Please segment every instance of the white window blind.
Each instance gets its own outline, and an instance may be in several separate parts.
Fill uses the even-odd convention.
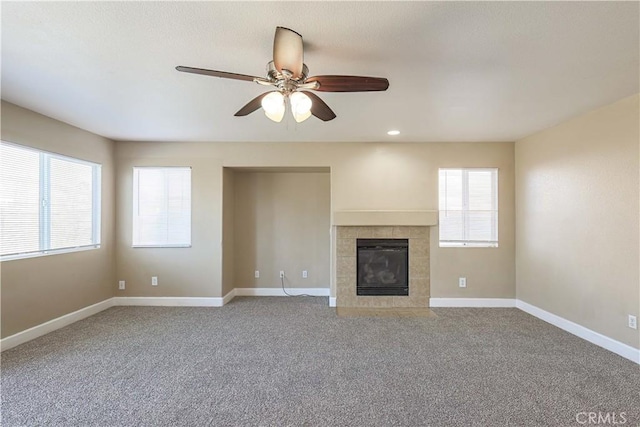
[[[0,146],[0,256],[5,260],[96,247],[100,246],[100,199],[101,165],[13,144],[2,142]]]
[[[137,247],[190,247],[191,243],[191,167],[133,167],[133,233],[132,246]]]
[[[439,224],[440,246],[498,247],[498,169],[439,169]]]

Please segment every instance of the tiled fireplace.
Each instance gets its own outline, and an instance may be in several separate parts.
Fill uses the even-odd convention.
[[[350,211],[334,213],[334,221],[336,237],[336,303],[338,307],[428,307],[430,292],[429,238],[430,226],[436,224],[437,216],[433,211],[407,212],[385,211]],[[408,239],[408,279],[409,289],[408,296],[385,295],[365,296],[356,294],[358,278],[357,243],[358,239]]]

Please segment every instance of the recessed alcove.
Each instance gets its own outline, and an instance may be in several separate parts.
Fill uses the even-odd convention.
[[[223,295],[236,288],[281,288],[279,271],[285,271],[285,288],[330,288],[330,237],[327,231],[330,226],[330,175],[328,167],[249,167],[224,167],[223,172],[223,195],[222,199],[223,225],[222,259],[223,281]],[[307,271],[307,278],[302,278],[302,271]],[[255,271],[259,271],[259,277],[255,277]]]

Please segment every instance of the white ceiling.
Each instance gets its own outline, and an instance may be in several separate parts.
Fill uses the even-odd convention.
[[[2,2],[2,99],[115,140],[236,141],[511,141],[554,125],[576,115],[639,92],[639,2],[168,2]],[[260,110],[246,117],[233,117],[235,111],[267,88],[252,83],[175,72],[175,65],[189,66],[264,76],[266,63],[271,59],[274,30],[279,24],[302,33],[305,43],[305,60],[311,75],[340,74],[387,77],[391,83],[387,92],[365,93],[318,93],[338,116],[327,124],[314,118],[298,125],[290,118],[277,125],[266,118]],[[395,138],[385,135],[390,128],[403,132]]]

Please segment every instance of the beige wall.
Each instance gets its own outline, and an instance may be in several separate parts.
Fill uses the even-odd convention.
[[[632,314],[638,316],[640,299],[639,246],[639,110],[638,95],[625,99],[524,139],[516,143],[517,245],[517,298],[612,338],[638,348],[640,339],[638,332],[627,327],[627,315]]]
[[[116,296],[130,296],[213,297],[222,295],[222,167],[219,161],[202,152],[196,153],[182,149],[180,144],[175,146],[177,150],[164,158],[162,149],[155,153],[153,143],[141,143],[146,154],[137,154],[121,150],[121,144],[116,145],[117,160],[116,179],[117,209],[116,246],[116,270],[117,280],[126,280],[126,291],[117,291]],[[132,204],[133,166],[190,166],[192,170],[192,246],[188,248],[132,248]],[[151,286],[151,276],[158,276],[158,286]]]
[[[325,260],[328,237],[322,236],[323,218],[308,224],[296,223],[315,203],[315,209],[346,210],[437,210],[437,168],[442,167],[499,167],[499,248],[438,248],[438,227],[431,228],[431,297],[517,298],[635,347],[640,347],[638,332],[627,327],[627,314],[640,315],[639,192],[639,99],[636,95],[514,143],[180,143],[118,142],[112,141],[2,101],[2,139],[102,164],[102,247],[94,250],[4,262],[0,264],[2,288],[2,338],[92,304],[115,296],[223,296],[234,287],[275,286],[271,279],[281,267],[295,280],[303,268],[311,272],[308,281],[291,281],[288,286],[323,287],[329,279],[335,297],[335,272],[326,278],[327,270],[333,271],[335,253]],[[192,166],[192,248],[131,248],[132,166]],[[299,257],[276,259],[265,243],[270,232],[293,237],[294,242],[284,241],[282,247],[301,247],[293,228],[306,230],[313,227],[317,260],[308,263]],[[293,202],[303,214],[272,227],[254,227],[254,235],[248,238],[243,227],[268,223],[279,203]],[[282,168],[269,176],[257,170],[238,172],[238,168],[274,168]],[[468,288],[457,288],[457,278],[467,276]],[[127,280],[127,290],[117,291],[117,280]],[[159,277],[159,287],[149,285],[153,275]],[[254,280],[252,272],[261,269],[261,280]],[[317,171],[330,167],[330,177]],[[300,174],[307,168],[315,168],[316,173]],[[287,216],[278,210],[277,218]]]
[[[3,338],[58,317],[110,298],[117,284],[114,279],[114,244],[113,240],[114,226],[114,143],[107,139],[3,101],[2,110],[1,136],[3,140],[102,164],[102,201],[101,248],[93,250],[0,262],[2,331]]]
[[[226,295],[234,289],[235,285],[235,257],[236,245],[234,236],[236,223],[235,216],[235,172],[228,168],[223,168],[223,222],[222,237],[223,241],[222,254],[223,261],[222,278],[222,295]]]
[[[235,287],[281,287],[278,271],[285,270],[285,287],[314,288],[330,288],[330,173],[250,172],[240,172],[235,174]],[[302,279],[302,270],[308,270],[308,278]],[[260,270],[260,278],[254,278],[254,270]]]
[[[118,167],[117,177],[118,199],[118,275],[120,279],[137,278],[129,294],[142,296],[163,295],[222,296],[222,183],[223,167],[329,167],[331,171],[331,210],[436,210],[438,205],[437,171],[439,167],[499,167],[499,226],[500,248],[438,248],[437,227],[433,227],[431,238],[431,297],[484,297],[511,298],[515,296],[514,143],[508,143],[267,143],[217,143],[119,142],[116,148]],[[176,159],[193,167],[194,216],[206,221],[198,225],[194,223],[194,239],[199,236],[200,242],[191,249],[174,250],[130,249],[131,167],[135,165],[175,163]],[[145,283],[150,280],[151,272],[161,270],[173,275],[171,288],[152,288]],[[458,288],[458,276],[468,277],[467,289]],[[335,295],[335,278],[331,277],[333,295]]]

